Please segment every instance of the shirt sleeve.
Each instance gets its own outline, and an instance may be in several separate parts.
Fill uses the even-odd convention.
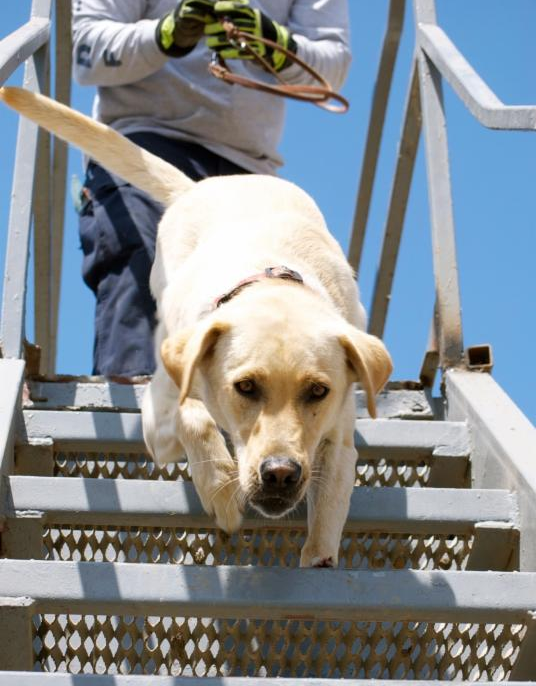
[[[159,19],[144,19],[147,4],[146,0],[72,0],[73,74],[76,81],[82,85],[116,86],[135,82],[148,76],[162,68],[169,58],[159,50],[155,37],[156,27]]]
[[[298,46],[297,55],[311,66],[328,81],[334,90],[339,90],[343,84],[348,72],[351,60],[349,28],[349,17],[347,0],[296,0],[291,10],[288,27]],[[295,83],[314,84],[315,80],[297,65],[292,65],[283,71],[286,82]]]

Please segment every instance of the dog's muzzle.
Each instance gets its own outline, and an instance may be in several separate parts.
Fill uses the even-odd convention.
[[[276,456],[267,458],[260,465],[260,482],[258,488],[250,499],[250,504],[263,515],[272,518],[280,517],[294,509],[301,499],[302,471],[300,464],[294,459]]]

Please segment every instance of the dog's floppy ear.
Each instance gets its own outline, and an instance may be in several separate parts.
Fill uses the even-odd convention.
[[[180,391],[179,403],[183,403],[190,391],[194,373],[197,366],[213,349],[220,335],[230,328],[229,322],[209,321],[182,331],[178,335],[164,339],[160,350],[163,363],[168,373],[175,382]]]
[[[375,396],[383,387],[387,381],[393,369],[392,359],[382,341],[378,338],[363,332],[354,327],[350,327],[348,331],[338,338],[345,351],[348,364],[354,375],[353,381],[360,381],[367,395],[367,406],[370,416],[376,418]]]

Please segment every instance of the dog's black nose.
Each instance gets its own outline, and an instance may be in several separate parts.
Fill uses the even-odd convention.
[[[262,462],[260,468],[260,472],[263,488],[276,491],[290,490],[296,486],[300,479],[302,470],[300,464],[296,461],[290,458],[282,457],[269,457]]]

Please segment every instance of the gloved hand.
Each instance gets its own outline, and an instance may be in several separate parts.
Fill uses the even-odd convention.
[[[213,13],[217,18],[219,22],[207,24],[205,31],[208,47],[216,51],[224,59],[253,59],[251,55],[230,43],[221,23],[227,18],[239,29],[259,37],[266,38],[275,42],[294,53],[297,51],[297,46],[288,29],[271,19],[259,10],[250,7],[247,0],[216,0],[213,7]],[[285,54],[261,43],[251,41],[250,46],[273,66],[276,71],[280,71],[288,66],[289,60]]]
[[[165,54],[174,57],[179,57],[188,54],[195,46],[204,33],[205,26],[218,20],[214,12],[214,0],[182,0],[173,11],[163,16],[156,27],[156,40],[159,47]]]

